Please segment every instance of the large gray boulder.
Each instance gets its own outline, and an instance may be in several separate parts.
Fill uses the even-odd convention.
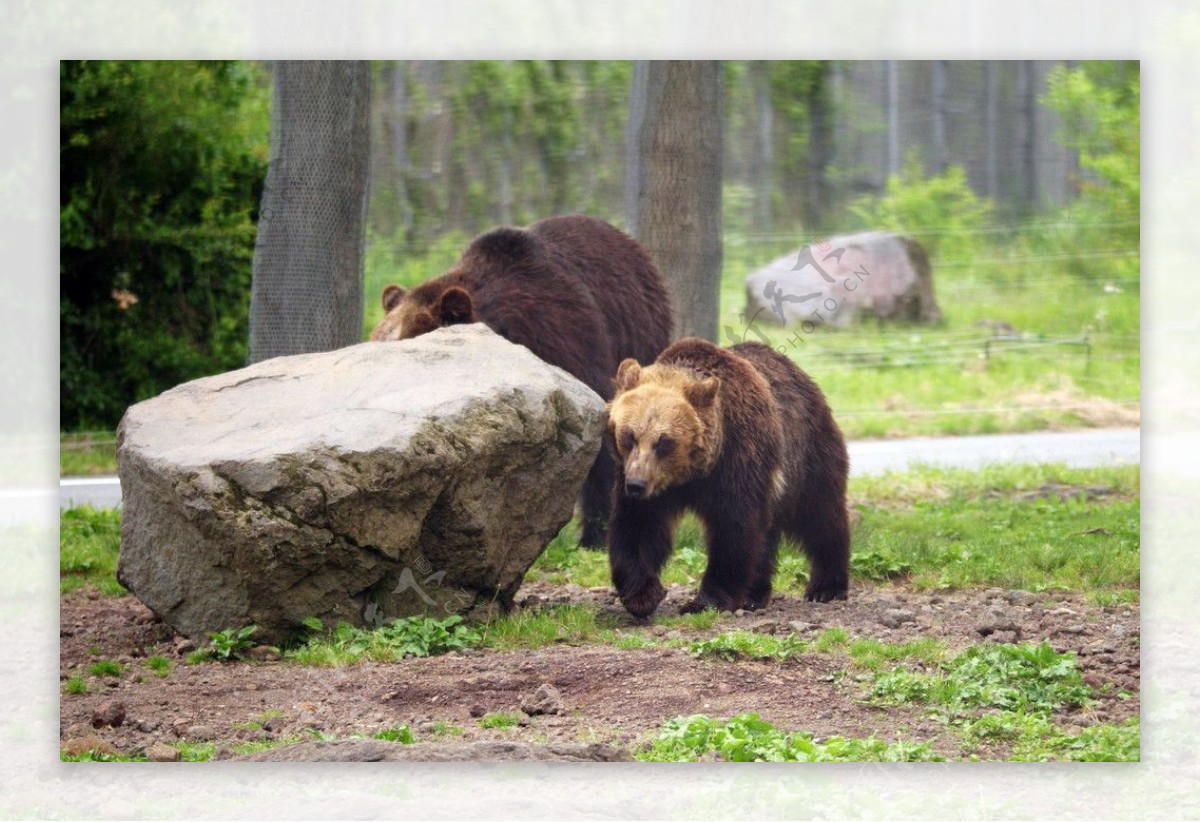
[[[802,324],[807,332],[822,324],[844,325],[859,313],[868,313],[878,319],[933,324],[942,319],[934,297],[930,265],[924,248],[912,238],[887,232],[867,232],[853,235],[836,236],[788,254],[751,273],[746,280],[746,323]]]
[[[332,352],[276,358],[233,372],[190,382],[129,408],[118,430],[118,463],[124,503],[118,579],[178,632],[194,637],[226,628],[257,624],[257,641],[277,641],[296,631],[305,617],[364,625],[414,613],[441,617],[509,603],[531,563],[566,522],[599,446],[605,411],[601,398],[577,380],[479,325],[449,327],[407,342],[361,344]]]

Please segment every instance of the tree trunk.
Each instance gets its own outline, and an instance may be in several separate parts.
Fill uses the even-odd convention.
[[[995,61],[984,62],[985,132],[986,157],[985,162],[986,196],[997,201],[999,196],[998,183],[997,131],[997,65]]]
[[[1024,201],[1021,209],[1022,213],[1029,214],[1036,210],[1039,196],[1037,187],[1035,150],[1036,144],[1036,100],[1037,96],[1035,66],[1034,61],[1018,61],[1018,100],[1021,107],[1020,127],[1021,155],[1021,171]]]
[[[896,60],[885,61],[886,79],[887,139],[887,177],[899,175],[901,170],[899,115],[899,66]]]
[[[931,62],[930,68],[931,72],[932,122],[933,166],[935,173],[942,174],[949,165],[949,153],[946,122],[947,118],[947,61],[936,60]]]
[[[832,117],[828,86],[829,62],[821,62],[815,69],[817,73],[808,92],[806,106],[809,122],[809,146],[806,227],[810,233],[825,226],[825,217],[831,210],[827,171],[831,159],[833,142]]]
[[[771,98],[769,63],[762,61],[751,63],[754,89],[757,135],[751,168],[751,176],[754,189],[754,232],[766,234],[772,230],[772,172],[774,161],[774,111]]]
[[[721,63],[714,61],[638,61],[634,67],[631,89],[627,199],[629,226],[665,277],[673,296],[675,337],[696,336],[717,341],[719,280],[722,260],[721,227],[722,106],[723,98]]]
[[[272,157],[265,185],[254,256],[250,320],[250,362],[277,356],[331,350],[362,340],[363,301],[362,275],[369,164],[370,65],[365,61],[281,61],[274,64],[271,146]]]

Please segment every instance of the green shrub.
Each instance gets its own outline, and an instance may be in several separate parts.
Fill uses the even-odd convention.
[[[62,61],[60,71],[60,425],[67,430],[115,426],[126,406],[194,377],[243,366],[246,355],[251,264],[256,231],[254,222],[267,161],[268,95],[257,64],[222,61]]]

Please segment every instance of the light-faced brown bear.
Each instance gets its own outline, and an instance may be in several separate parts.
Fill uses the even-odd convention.
[[[691,337],[675,343],[646,368],[630,358],[621,363],[616,378],[616,395],[609,405],[608,439],[617,463],[609,547],[613,583],[626,609],[637,618],[649,617],[666,594],[658,576],[672,549],[674,525],[685,510],[693,510],[706,528],[708,561],[698,595],[683,608],[684,614],[710,607],[720,610],[758,609],[770,601],[778,543],[783,533],[802,543],[811,564],[805,599],[824,602],[848,596],[850,535],[845,496],[849,463],[844,439],[819,388],[799,367],[773,349],[758,343],[744,343],[725,349]]]
[[[409,290],[391,284],[381,292],[385,316],[370,336],[375,342],[413,338],[447,325],[481,322],[512,342],[525,346],[542,359],[574,375],[607,401],[613,394],[612,376],[624,358],[648,364],[669,344],[672,327],[670,300],[660,274],[639,244],[604,221],[580,215],[546,218],[525,228],[497,228],[475,238],[449,272]],[[602,549],[610,514],[613,467],[610,452],[602,448],[581,491],[582,545]]]

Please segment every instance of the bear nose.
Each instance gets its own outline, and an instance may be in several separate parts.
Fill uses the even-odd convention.
[[[627,479],[625,483],[625,491],[627,496],[636,499],[643,497],[646,489],[646,482],[633,479]]]

